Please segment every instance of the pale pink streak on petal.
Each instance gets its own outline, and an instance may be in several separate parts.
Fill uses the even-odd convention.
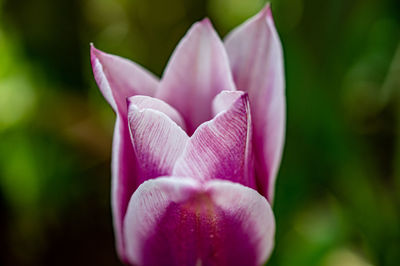
[[[233,82],[228,60],[224,46],[208,19],[206,19],[193,25],[186,35],[181,41],[174,52],[166,68],[161,82],[156,94],[156,97],[165,101],[177,109],[184,118],[187,128],[187,132],[191,135],[200,124],[212,118],[211,107],[212,100],[221,90],[235,90],[235,86]]]
[[[273,22],[270,6],[268,4],[261,12],[237,28],[226,37],[225,46],[228,54],[235,83],[238,89],[248,92],[252,111],[253,127],[254,132],[253,139],[255,156],[256,178],[259,191],[271,201],[273,198],[275,181],[281,158],[284,140],[285,128],[285,105],[283,57],[281,43]]]
[[[135,151],[138,167],[138,178],[139,184],[149,179],[171,174],[176,161],[183,151],[189,138],[183,129],[174,122],[167,114],[174,116],[179,115],[173,108],[164,103],[166,105],[158,104],[158,110],[146,107],[153,105],[161,100],[155,100],[150,105],[145,103],[142,99],[135,97],[129,98],[129,102],[128,118],[133,146]],[[138,101],[140,105],[135,105]],[[177,119],[182,120],[179,116]]]
[[[231,265],[259,265],[265,262],[271,252],[274,241],[275,223],[272,211],[266,199],[254,190],[236,183],[226,181],[216,180],[203,184],[189,178],[163,177],[144,182],[133,195],[130,202],[125,222],[125,238],[127,245],[128,258],[132,264],[137,265]]]
[[[202,181],[214,179],[223,179],[237,182],[250,187],[255,188],[253,160],[251,145],[251,117],[247,94],[242,92],[234,91],[227,93],[224,92],[221,99],[216,102],[227,102],[233,99],[232,94],[237,97],[235,101],[229,105],[225,105],[226,110],[220,111],[213,120],[203,123],[195,132],[191,137],[182,155],[177,161],[172,175],[181,176],[190,176]],[[230,98],[224,101],[223,98]],[[223,104],[216,104],[221,107]]]
[[[132,96],[137,94],[154,95],[158,85],[158,80],[151,74],[136,64],[126,59],[105,53],[97,49],[91,44],[91,62],[95,79],[100,89],[104,96],[116,113],[117,117],[114,132],[112,159],[112,206],[117,248],[119,254],[122,260],[125,260],[123,239],[122,238],[122,223],[130,197],[138,185],[136,178],[136,169],[134,153],[131,143],[127,119],[127,110],[126,97]]]

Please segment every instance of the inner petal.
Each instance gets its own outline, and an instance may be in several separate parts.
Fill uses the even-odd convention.
[[[138,183],[140,184],[149,179],[171,174],[176,161],[183,151],[189,138],[183,129],[170,118],[173,117],[175,121],[183,123],[178,113],[171,107],[159,100],[150,97],[146,98],[142,96],[136,96],[129,99],[128,118],[132,144],[135,152],[138,169]]]

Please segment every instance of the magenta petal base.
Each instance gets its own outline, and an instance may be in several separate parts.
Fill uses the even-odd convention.
[[[144,182],[133,195],[128,210],[125,222],[125,240],[129,259],[133,264],[142,265],[231,265],[258,265],[264,262],[269,255],[272,248],[275,228],[274,219],[271,209],[266,199],[254,190],[236,183],[216,180],[203,184],[189,178],[164,177]]]

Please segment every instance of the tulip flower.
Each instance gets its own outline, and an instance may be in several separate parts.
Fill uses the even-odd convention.
[[[91,46],[91,61],[95,78],[102,93],[117,115],[114,133],[112,160],[112,204],[117,250],[124,263],[135,265],[260,265],[267,260],[273,247],[275,227],[274,217],[270,206],[273,199],[274,184],[280,162],[284,139],[285,123],[285,105],[283,59],[281,44],[275,28],[269,4],[262,11],[237,28],[221,41],[208,19],[194,24],[176,48],[160,80],[138,65],[128,60],[105,53]]]

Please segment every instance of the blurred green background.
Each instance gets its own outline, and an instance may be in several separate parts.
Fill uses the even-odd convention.
[[[221,36],[259,11],[266,1],[254,0],[212,0],[204,1],[182,0],[34,0],[0,0],[0,265],[120,265],[115,253],[110,208],[110,159],[114,114],[99,92],[93,78],[89,58],[89,43],[93,42],[100,49],[132,59],[160,76],[174,47],[192,23],[206,16],[210,17]],[[286,266],[307,265],[335,266],[400,265],[400,0],[272,0],[272,7],[285,52],[288,115],[286,144],[281,168],[277,183],[274,209],[277,222],[276,247],[268,265]]]

